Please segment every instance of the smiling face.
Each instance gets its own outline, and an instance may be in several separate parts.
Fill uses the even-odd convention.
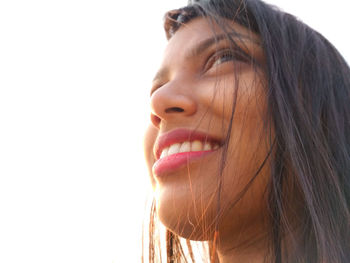
[[[236,233],[243,234],[248,238],[254,236],[264,228],[266,210],[265,191],[269,172],[268,162],[260,169],[270,148],[270,138],[266,130],[266,98],[264,86],[266,81],[262,70],[258,65],[263,65],[264,56],[259,41],[259,37],[248,30],[236,24],[229,22],[235,33],[231,35],[239,48],[233,46],[218,26],[210,25],[205,18],[196,18],[180,28],[169,41],[161,66],[154,80],[151,96],[152,125],[145,137],[145,147],[148,164],[152,173],[152,179],[156,183],[158,215],[165,226],[181,236],[195,240],[207,240],[211,238],[215,227],[215,219],[219,210],[220,218],[218,225],[221,241],[237,237]],[[259,173],[245,192],[245,188],[260,168]],[[226,161],[222,170],[222,160]],[[245,53],[249,55],[252,59],[246,58]]]

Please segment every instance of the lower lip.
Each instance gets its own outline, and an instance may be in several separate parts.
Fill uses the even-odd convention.
[[[212,153],[214,151],[198,151],[196,152],[189,152],[174,154],[160,159],[155,162],[153,166],[153,173],[157,176],[162,176],[167,173],[172,172],[189,163],[190,162],[197,160],[208,154]]]

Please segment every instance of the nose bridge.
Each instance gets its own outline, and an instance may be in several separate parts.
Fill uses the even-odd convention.
[[[162,121],[168,122],[173,118],[178,118],[193,115],[197,110],[197,105],[189,86],[186,86],[185,82],[178,79],[167,83],[158,89],[152,94],[151,99],[151,108],[152,114],[151,119],[153,124],[158,128]]]

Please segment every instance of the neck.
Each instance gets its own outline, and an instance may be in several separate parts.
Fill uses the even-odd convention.
[[[231,232],[226,232],[227,234],[222,233],[222,234],[219,233],[216,244],[216,249],[218,257],[220,263],[239,263],[243,262],[252,263],[259,263],[266,262],[266,257],[268,253],[268,240],[267,236],[266,229],[262,224],[259,228],[260,229],[254,228],[240,229],[242,230],[234,235],[228,233]]]
[[[259,250],[256,246],[255,248],[248,248],[240,249],[238,248],[224,251],[222,250],[218,250],[218,258],[220,263],[239,263],[243,262],[252,263],[261,263],[266,262],[266,249],[267,248],[263,247]]]

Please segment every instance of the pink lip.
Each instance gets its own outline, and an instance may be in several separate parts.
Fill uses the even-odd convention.
[[[184,165],[201,158],[204,156],[213,152],[213,150],[211,151],[205,151],[187,152],[175,154],[162,158],[156,161],[153,166],[153,171],[156,176],[160,176],[165,173],[168,172],[174,171]]]
[[[159,176],[164,173],[173,171],[190,162],[194,161],[203,157],[208,154],[213,152],[216,150],[206,151],[199,151],[179,153],[168,156],[160,159],[161,152],[164,148],[176,143],[180,143],[186,141],[193,141],[197,140],[204,141],[219,143],[220,145],[220,140],[203,132],[191,130],[183,129],[177,129],[164,134],[163,134],[157,138],[155,145],[155,155],[157,160],[153,166],[153,171],[156,176]]]

